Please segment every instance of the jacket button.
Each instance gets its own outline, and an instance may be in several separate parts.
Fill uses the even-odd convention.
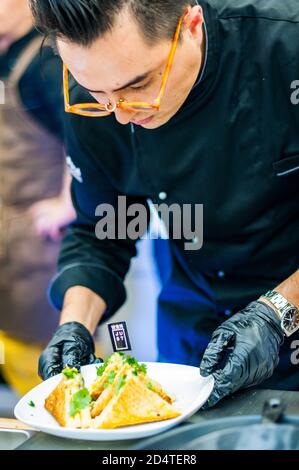
[[[160,192],[159,195],[159,199],[162,200],[166,200],[167,198],[167,193],[165,192]]]
[[[231,316],[233,312],[231,311],[233,310],[228,309],[224,311],[225,316]]]
[[[218,271],[217,276],[219,276],[217,277],[221,279],[225,278],[226,274],[224,271]]]

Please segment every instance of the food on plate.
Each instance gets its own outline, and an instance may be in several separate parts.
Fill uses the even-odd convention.
[[[158,393],[161,397],[171,404],[175,401],[175,397],[169,394],[163,389],[159,383],[148,377],[146,367],[144,364],[140,364],[135,358],[126,355],[122,353],[115,353],[99,367],[97,372],[98,378],[92,385],[91,390],[91,395],[93,399],[97,399],[101,394],[111,379],[116,374],[126,365],[133,369],[133,373],[138,376],[143,383],[150,387],[152,391]]]
[[[75,369],[65,368],[62,374],[62,379],[45,401],[45,408],[51,413],[62,427],[79,428],[89,427],[91,417],[90,414],[89,403],[92,401],[88,391],[84,386],[84,382],[81,374]]]
[[[181,416],[178,411],[158,394],[149,389],[131,370],[125,373],[123,369],[116,385],[116,392],[99,416],[94,419],[94,428],[104,428],[106,429],[152,422],[160,421]]]
[[[86,388],[81,373],[76,369],[65,368],[62,374],[62,379],[45,401],[45,407],[51,413],[61,426],[75,428],[111,429],[120,427],[165,420],[177,417],[182,414],[172,405],[176,398],[163,389],[161,385],[147,375],[147,369],[145,364],[141,364],[134,358],[121,353],[115,353],[97,368],[97,375],[95,381],[91,384],[90,389]]]

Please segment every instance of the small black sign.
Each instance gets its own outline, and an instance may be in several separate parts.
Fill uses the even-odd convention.
[[[131,346],[127,329],[126,322],[120,322],[116,323],[108,324],[109,333],[111,339],[114,352],[129,351],[131,350]]]

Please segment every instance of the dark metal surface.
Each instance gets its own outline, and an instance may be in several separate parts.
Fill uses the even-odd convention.
[[[156,436],[143,441],[132,448],[136,450],[299,450],[299,396],[298,392],[266,391],[249,391],[231,397],[220,404],[215,408],[205,412],[206,416],[204,420],[204,413],[199,414],[200,419],[194,418],[197,422],[193,424],[167,432],[160,436]],[[234,413],[219,418],[219,410],[226,413],[234,401]],[[294,410],[294,415],[289,417],[284,414]]]
[[[286,414],[291,415],[299,415],[299,392],[262,390],[256,389],[249,389],[244,391],[243,391],[226,398],[213,408],[204,412],[200,412],[189,420],[194,423],[204,421],[208,419],[214,419],[233,416],[260,415],[262,411],[265,402],[270,399],[275,398],[281,399],[287,406]]]
[[[156,436],[150,439],[145,440],[132,448],[135,450],[299,450],[299,417],[286,418],[284,423],[276,424],[262,423],[261,416],[253,416],[223,418],[216,420],[211,420],[187,426],[170,431],[160,436]]]
[[[211,410],[204,411],[200,411],[189,420],[188,423],[204,423],[208,426],[210,420],[232,417],[240,417],[248,415],[261,415],[265,401],[274,398],[282,399],[287,406],[287,415],[299,415],[299,392],[288,392],[280,391],[258,390],[251,389],[234,395],[224,400]],[[23,450],[38,450],[42,449],[49,450],[79,449],[86,450],[123,450],[133,448],[145,441],[145,439],[141,440],[116,442],[93,442],[79,441],[54,437],[40,432],[35,435],[19,448]],[[253,419],[252,424],[256,424],[262,418],[257,416]],[[178,429],[187,427],[186,424],[182,424]],[[165,433],[160,435],[160,441]]]

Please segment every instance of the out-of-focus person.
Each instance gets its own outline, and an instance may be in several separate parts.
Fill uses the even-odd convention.
[[[26,0],[0,0],[0,79],[5,85],[5,103],[0,106],[0,338],[4,351],[4,363],[0,369],[5,381],[22,394],[38,383],[37,362],[41,351],[51,336],[58,322],[58,316],[49,304],[47,298],[47,286],[55,271],[62,229],[72,221],[74,214],[69,193],[70,179],[65,170],[63,142],[63,108],[61,90],[61,63],[48,46],[41,49],[43,39],[33,27],[32,17]]]

